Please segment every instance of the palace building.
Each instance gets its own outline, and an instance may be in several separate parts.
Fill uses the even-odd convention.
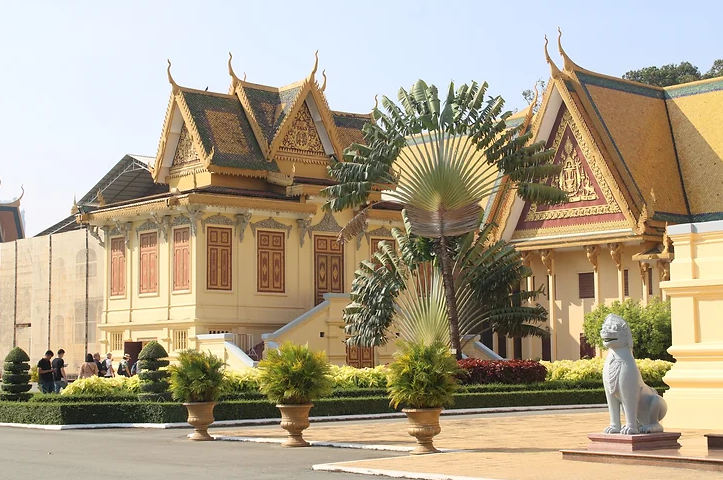
[[[602,303],[634,298],[647,302],[653,296],[662,296],[658,282],[669,279],[669,267],[674,255],[666,233],[666,225],[723,219],[723,78],[711,79],[663,88],[633,82],[589,71],[579,66],[566,54],[558,36],[558,46],[563,68],[559,68],[545,51],[551,74],[540,108],[530,125],[535,139],[557,149],[554,161],[564,165],[561,174],[550,182],[569,193],[568,203],[551,207],[531,205],[509,193],[497,195],[488,220],[498,224],[500,237],[514,244],[535,274],[528,280],[528,289],[546,285],[547,295],[540,300],[549,310],[550,340],[490,338],[496,351],[527,358],[575,359],[596,354],[583,338],[583,315]]]
[[[250,83],[235,74],[229,58],[230,89],[227,94],[180,87],[167,70],[171,91],[156,158],[126,155],[73,208],[71,215],[31,239],[21,239],[23,232],[8,234],[7,215],[0,204],[4,244],[0,244],[0,356],[18,344],[36,358],[48,347],[65,348],[71,369],[80,365],[86,351],[136,356],[146,341],[159,340],[173,356],[186,347],[209,350],[223,358],[232,369],[255,364],[265,350],[288,340],[326,351],[333,363],[366,367],[389,362],[395,345],[378,348],[347,348],[342,317],[357,265],[370,257],[380,241],[391,240],[391,227],[402,227],[400,209],[375,193],[365,233],[343,245],[335,242],[337,234],[355,212],[324,213],[320,190],[333,183],[326,170],[352,142],[363,142],[362,127],[371,115],[332,111],[325,98],[326,76],[317,79],[318,60],[304,80],[280,88]],[[582,335],[583,316],[597,305],[633,297],[644,302],[662,294],[658,283],[668,279],[673,250],[665,233],[667,225],[723,219],[723,78],[660,88],[599,74],[579,67],[566,54],[558,40],[562,69],[544,51],[552,73],[538,111],[533,113],[536,102],[508,119],[508,124],[532,131],[534,139],[557,149],[554,161],[563,165],[561,175],[548,181],[569,193],[568,203],[551,207],[526,204],[509,190],[485,201],[486,220],[497,224],[496,235],[514,244],[533,271],[526,288],[546,287],[540,302],[549,309],[550,338],[509,338],[488,333],[467,343],[465,354],[482,358],[574,359],[597,354]]]

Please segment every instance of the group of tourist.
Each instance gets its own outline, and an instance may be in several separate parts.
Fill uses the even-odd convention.
[[[138,362],[130,366],[130,354],[125,354],[119,363],[116,371],[114,367],[112,354],[108,353],[102,361],[99,353],[92,354],[88,353],[85,358],[85,362],[81,365],[78,376],[79,379],[95,377],[110,378],[117,376],[130,377],[138,373]],[[60,393],[61,389],[65,388],[68,384],[63,357],[66,351],[59,348],[57,358],[53,359],[55,353],[50,350],[46,351],[45,356],[39,360],[37,365],[38,381],[38,386],[43,393]]]

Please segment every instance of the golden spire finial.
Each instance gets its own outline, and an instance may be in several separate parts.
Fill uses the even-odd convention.
[[[232,89],[235,89],[239,81],[239,80],[234,71],[232,65],[232,54],[233,53],[229,52],[228,66],[228,70],[229,74],[232,78]]]
[[[74,194],[73,200],[73,204],[71,208],[71,215],[78,213],[78,207],[76,195]]]
[[[172,66],[170,59],[167,59],[168,64],[167,69],[167,74],[169,83],[171,84],[173,88],[173,92],[175,93],[178,91],[179,87],[174,80],[171,74],[171,64]]]
[[[325,74],[325,70],[322,71],[323,81],[322,85],[320,88],[320,92],[324,92],[326,87],[327,82],[327,78]]]
[[[528,108],[520,132],[524,133],[530,125],[532,118],[534,114],[534,110],[538,100],[539,95],[538,86],[538,82],[535,82],[534,87],[534,93],[535,91],[534,97]]]
[[[562,46],[561,42],[561,38],[562,34],[560,27],[558,27],[558,49],[560,54],[563,58],[564,63],[563,66],[564,70],[568,71],[572,71],[581,67],[574,63],[566,53]]]
[[[315,55],[315,63],[311,73],[309,77],[311,79],[313,79],[318,69],[318,65],[319,61],[318,56],[318,50],[316,50]]]
[[[96,197],[98,201],[99,205],[99,207],[104,207],[106,204],[106,202],[104,198],[100,189],[98,189]]]
[[[547,47],[549,42],[547,37],[545,34],[545,43],[544,48],[546,60],[549,65],[550,65],[551,73],[552,78],[559,78],[560,76],[560,71],[553,61],[552,60],[549,55]]]
[[[379,109],[378,108],[379,103],[378,100],[378,95],[379,94],[375,95],[374,100],[375,98],[375,104],[373,110]]]

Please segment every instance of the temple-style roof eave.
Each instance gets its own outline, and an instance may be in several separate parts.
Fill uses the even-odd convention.
[[[586,236],[582,238],[576,237],[549,239],[529,240],[525,239],[517,240],[511,240],[509,243],[513,245],[518,251],[525,251],[545,249],[558,249],[574,247],[582,247],[588,245],[614,243],[642,243],[646,241],[660,241],[661,237],[647,235],[623,234],[620,233],[616,234],[603,234]]]

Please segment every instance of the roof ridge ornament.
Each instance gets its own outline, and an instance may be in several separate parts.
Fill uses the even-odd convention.
[[[171,72],[171,67],[172,65],[170,59],[167,59],[168,64],[167,69],[167,75],[169,83],[172,85],[174,94],[179,92],[180,88],[173,78]]]
[[[233,57],[231,52],[229,50],[228,69],[229,75],[231,76],[232,80],[232,84],[231,88],[234,90],[240,81],[238,77],[236,75],[233,69],[232,64],[232,59]],[[245,79],[245,74],[244,76],[244,81]]]
[[[313,80],[318,69],[319,58],[318,57],[318,48],[315,53],[315,61],[314,66],[309,76],[309,80]]]
[[[325,72],[325,70],[322,71],[323,81],[322,85],[319,90],[323,93],[325,91],[327,83],[327,78]]]
[[[563,58],[564,63],[563,66],[564,70],[571,72],[575,70],[582,70],[575,62],[574,63],[566,53],[562,46],[561,41],[562,32],[560,27],[558,27],[558,49],[560,54]]]
[[[548,45],[549,41],[548,40],[547,35],[544,35],[545,43],[544,47],[545,57],[547,62],[550,66],[551,74],[552,78],[561,78],[561,73],[559,69],[550,57],[548,51]]]
[[[538,82],[536,81],[534,85],[534,97],[528,108],[528,110],[525,115],[522,126],[519,133],[524,133],[529,126],[534,115],[534,111],[539,97]]]

